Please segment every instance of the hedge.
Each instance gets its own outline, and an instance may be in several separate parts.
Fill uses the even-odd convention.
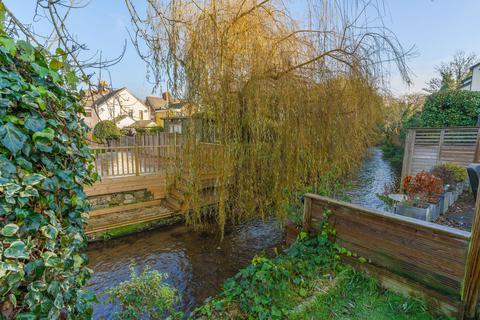
[[[45,52],[21,40],[16,41],[3,33],[0,25],[0,276],[0,318],[13,319],[85,319],[91,317],[93,294],[82,290],[91,273],[86,266],[87,258],[83,252],[87,244],[84,229],[89,207],[82,185],[94,183],[95,177],[91,157],[86,144],[86,127],[79,115],[84,113],[74,89],[76,78],[74,73],[68,66],[65,53],[57,48],[56,58],[48,59]]]
[[[455,90],[456,91],[440,91],[429,96],[426,101],[421,116],[421,121],[423,126],[428,127],[444,127],[467,126],[475,126],[477,122],[477,118],[480,111],[480,92]]]

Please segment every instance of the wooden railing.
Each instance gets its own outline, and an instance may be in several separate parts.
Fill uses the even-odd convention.
[[[170,166],[173,160],[174,162],[182,146],[176,145],[140,146],[136,145],[134,146],[121,146],[99,147],[90,149],[94,157],[94,163],[97,173],[102,177],[112,177],[151,174],[160,174],[165,173]]]
[[[360,207],[352,204],[308,193],[305,197],[304,218],[304,229],[310,232],[320,232],[320,221],[327,219],[329,226],[335,229],[334,241],[353,254],[343,256],[344,261],[359,269],[364,270],[376,277],[382,285],[402,294],[418,295],[434,308],[462,320],[465,314],[469,317],[475,315],[480,287],[479,283],[480,267],[480,221],[478,199],[472,233],[415,219]]]
[[[168,170],[173,169],[174,166],[178,166],[182,157],[183,145],[150,145],[119,146],[115,145],[89,148],[94,157],[94,163],[96,171],[103,178],[109,177],[132,176],[136,176],[148,174],[166,174]],[[199,152],[196,156],[200,161],[202,173],[209,174],[215,171],[217,164],[215,160],[221,150],[220,144],[206,143],[200,143],[195,152]]]

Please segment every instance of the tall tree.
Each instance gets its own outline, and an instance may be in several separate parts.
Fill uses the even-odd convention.
[[[219,145],[198,145],[195,135],[184,136],[184,156],[181,162],[176,163],[179,175],[189,174],[190,183],[187,201],[192,208],[198,209],[199,178],[205,162],[201,156],[209,148],[216,148],[212,166],[219,175],[217,181],[219,205],[214,217],[222,228],[227,220],[235,221],[274,213],[284,217],[290,192],[300,191],[306,186],[320,187],[325,180],[336,177],[354,167],[372,141],[379,122],[382,100],[378,93],[389,64],[394,62],[407,82],[409,74],[405,59],[411,51],[404,49],[393,33],[383,26],[376,2],[367,0],[349,1],[330,0],[310,2],[308,27],[300,28],[298,21],[292,20],[282,0],[172,0],[150,1],[147,16],[141,16],[135,9],[133,0],[125,0],[131,13],[134,29],[132,33],[145,50],[139,50],[158,76],[171,83],[174,92],[199,106],[214,124]],[[186,221],[191,224],[202,223],[203,214],[199,209],[187,212]]]
[[[480,61],[479,56],[473,52],[468,54],[463,51],[459,51],[454,54],[452,61],[447,62],[443,62],[435,67],[435,70],[438,74],[438,76],[431,79],[427,82],[427,87],[423,89],[430,93],[432,93],[443,90],[456,90],[460,88],[463,80],[471,75],[470,67]]]

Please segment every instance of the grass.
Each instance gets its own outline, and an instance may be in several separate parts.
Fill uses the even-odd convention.
[[[355,319],[376,320],[406,320],[415,319],[419,320],[442,319],[448,319],[445,317],[432,315],[421,301],[411,298],[407,298],[381,288],[377,284],[374,280],[350,268],[348,268],[336,276],[335,285],[330,288],[327,292],[320,292],[291,312],[288,318],[293,320],[316,319],[328,319],[351,320]]]
[[[341,249],[327,239],[329,234],[307,237],[302,233],[297,240],[286,252],[273,259],[262,257],[255,257],[250,265],[243,269],[231,279],[226,280],[223,291],[215,297],[209,299],[194,311],[191,318],[210,319],[338,319],[400,320],[415,319],[421,320],[448,318],[434,315],[428,311],[422,301],[401,296],[380,288],[374,280],[341,263],[339,253]]]

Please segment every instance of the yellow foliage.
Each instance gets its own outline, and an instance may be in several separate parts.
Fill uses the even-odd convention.
[[[315,186],[323,175],[340,176],[356,167],[366,150],[375,139],[375,134],[381,120],[382,102],[378,89],[383,75],[382,62],[387,56],[403,67],[402,53],[390,36],[378,30],[374,33],[361,28],[330,4],[336,1],[321,1],[326,5],[312,8],[313,18],[310,29],[302,29],[288,14],[281,1],[234,0],[178,1],[158,1],[151,9],[144,38],[152,49],[151,56],[157,71],[162,71],[173,88],[200,109],[215,126],[215,145],[201,144],[194,129],[186,133],[183,160],[178,163],[177,174],[187,176],[191,188],[189,203],[197,209],[187,215],[187,221],[195,225],[202,222],[198,191],[201,174],[206,172],[206,165],[217,173],[216,189],[220,200],[219,208],[215,212],[216,221],[223,228],[227,220],[235,221],[274,214],[283,218],[290,191],[302,190],[306,186]],[[361,16],[365,10],[352,6],[352,10]],[[206,161],[207,153],[214,155]]]

